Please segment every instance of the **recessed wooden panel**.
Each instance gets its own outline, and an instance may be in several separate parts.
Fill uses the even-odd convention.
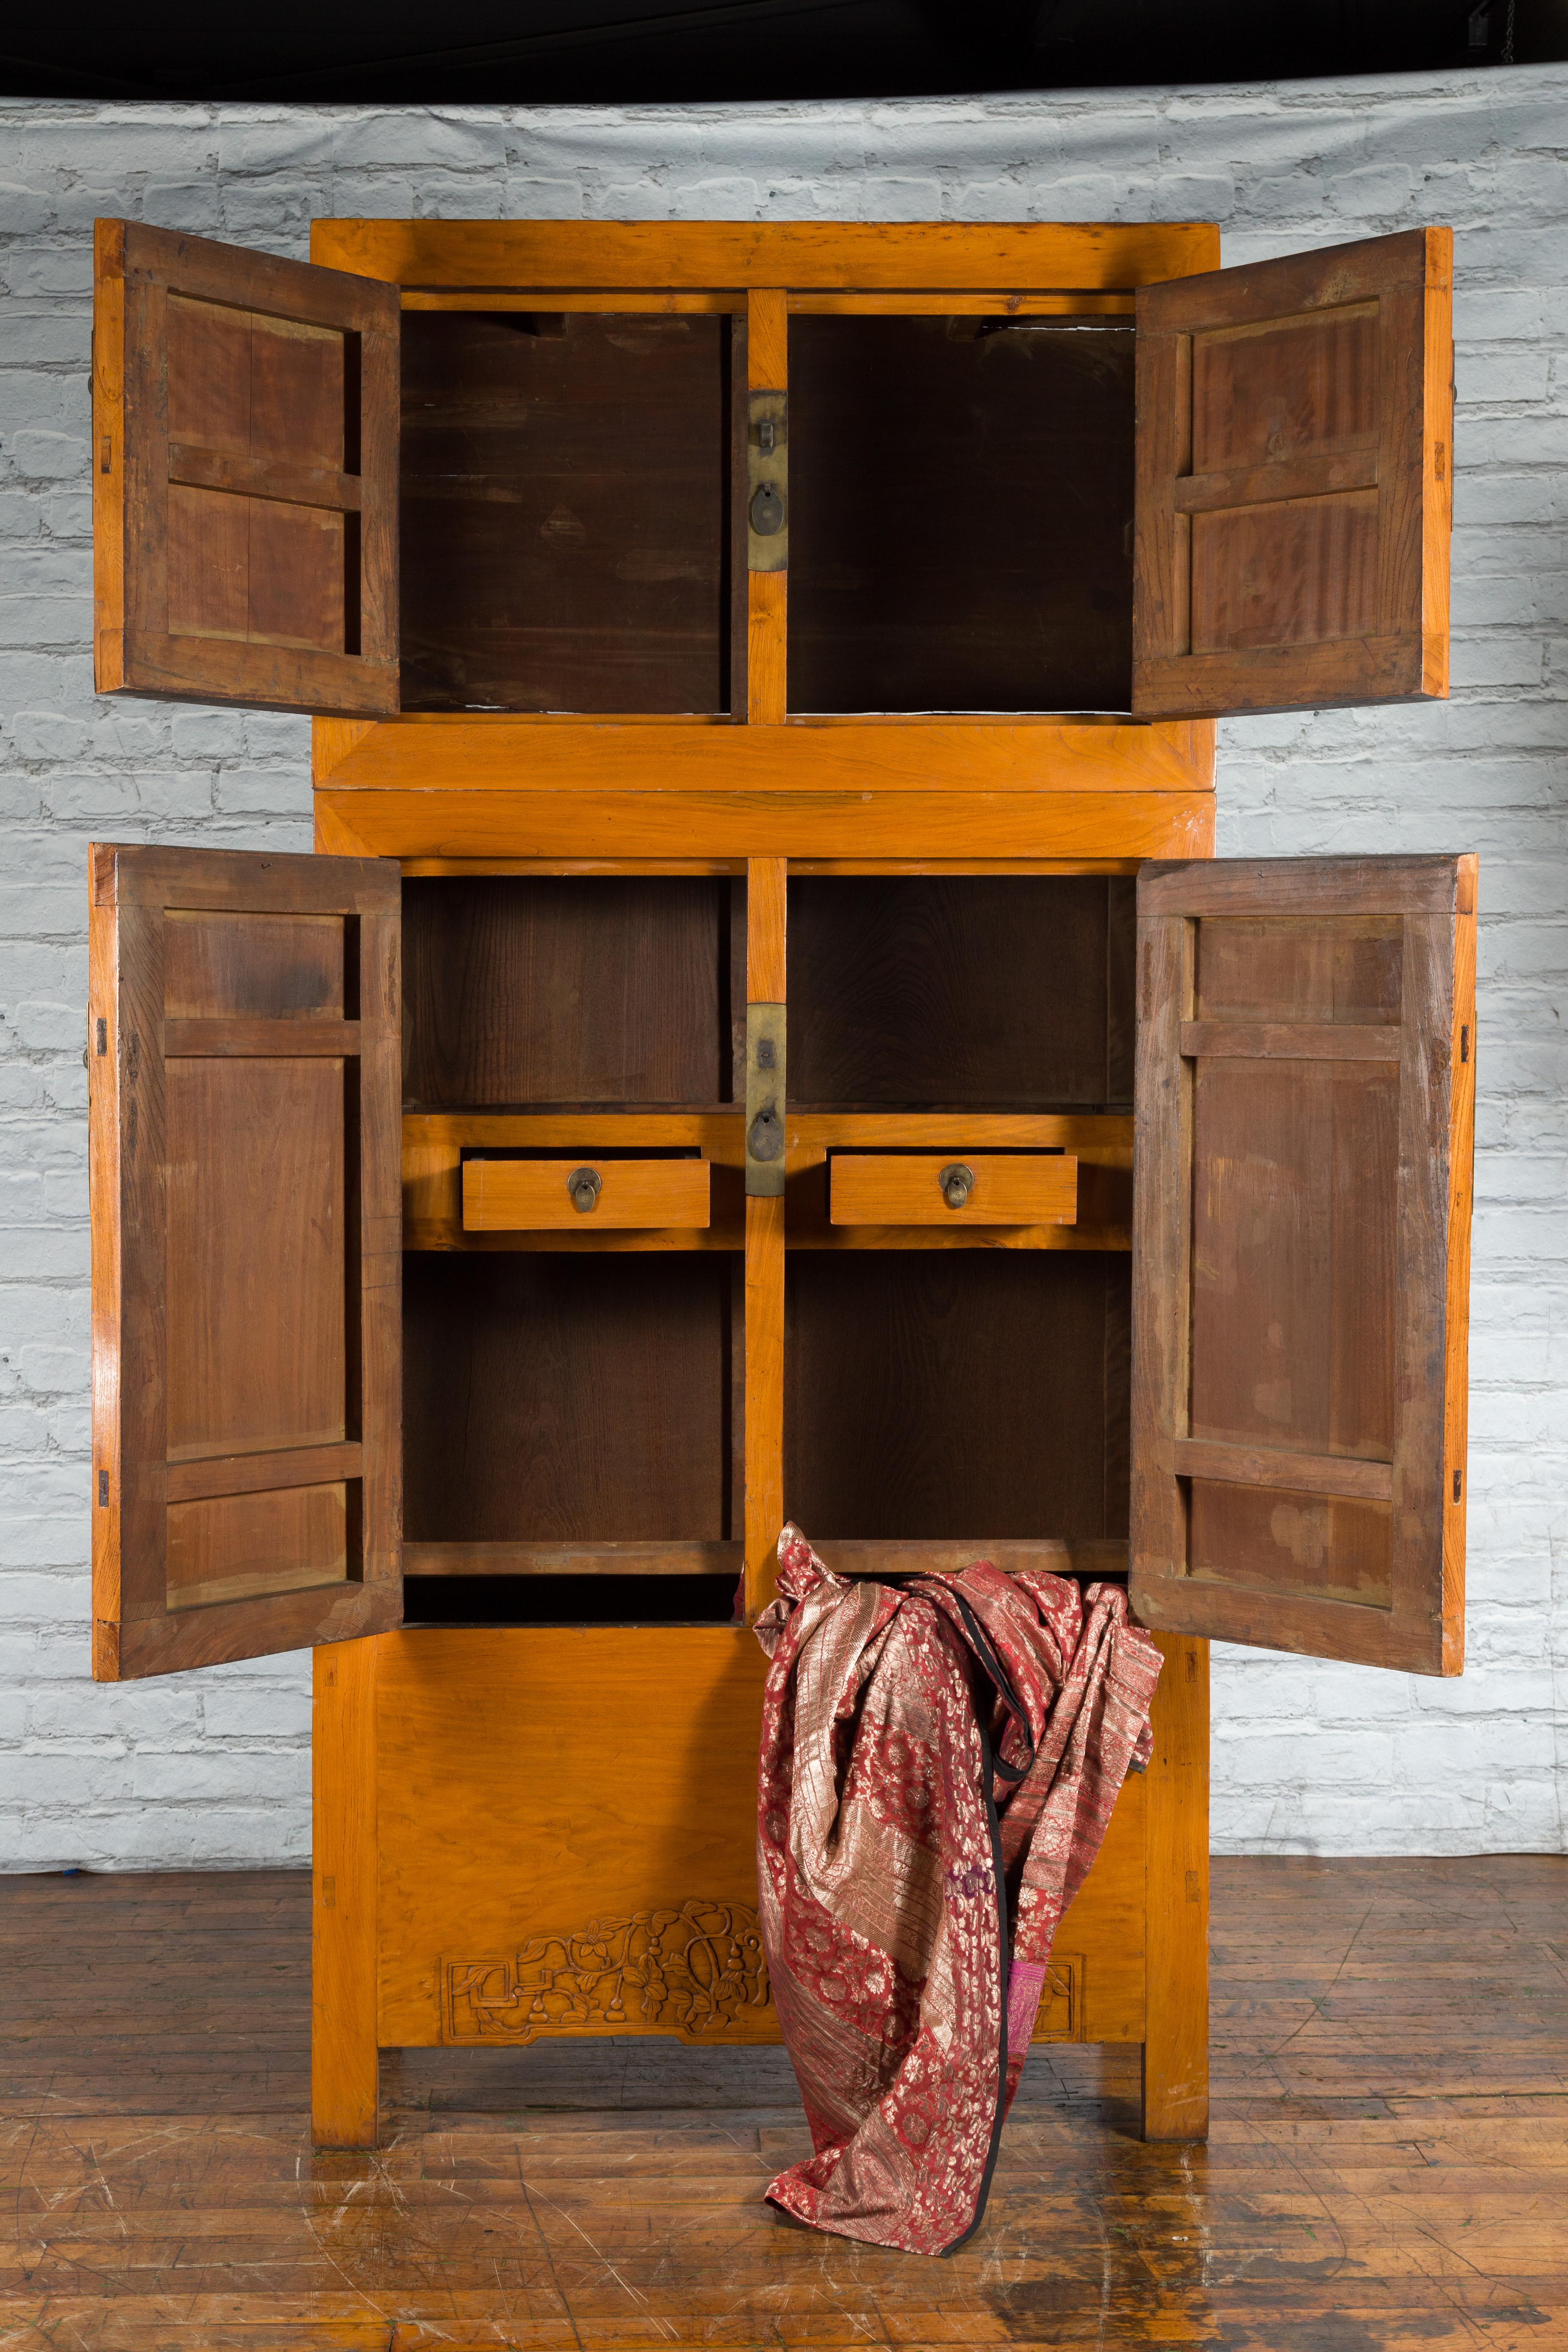
[[[1193,472],[1195,476],[1373,446],[1377,433],[1379,337],[1376,302],[1268,324],[1204,332],[1194,340],[1192,397]]]
[[[706,1228],[710,1221],[710,1167],[702,1160],[595,1160],[586,1154],[580,1160],[472,1160],[462,1170],[463,1226],[467,1231],[561,1230],[585,1232],[601,1229]],[[568,1180],[582,1170],[598,1178],[599,1188],[588,1210],[580,1209]]]
[[[1311,646],[1373,635],[1377,623],[1378,561],[1378,503],[1375,489],[1303,500],[1279,507],[1259,506],[1193,517],[1191,649],[1194,656],[1280,646]]]
[[[411,1254],[405,1264],[405,1533],[410,1541],[623,1541],[726,1538],[729,1505],[731,1274],[729,1259],[707,1255],[585,1256],[560,1253],[478,1257]]]
[[[1125,1256],[1092,1254],[952,1252],[800,1254],[786,1264],[784,1372],[784,1510],[827,1549],[832,1538],[988,1538],[1120,1535],[1125,1528],[1126,1332],[1131,1283]]]
[[[1068,320],[795,316],[789,322],[792,488],[787,702],[794,711],[1127,710],[1131,694],[1133,334]]]
[[[344,1072],[342,1061],[246,1058],[173,1061],[167,1066],[167,1287],[170,1354],[166,1451],[171,1461],[335,1443],[346,1435]],[[290,1303],[287,1323],[279,1327],[270,1312],[280,1298]]]
[[[1387,1611],[1393,1607],[1393,1507],[1386,1503],[1194,1479],[1191,1486],[1191,1576],[1286,1598],[1304,1595]]]
[[[1447,693],[1452,464],[1451,231],[1431,227],[1142,289],[1137,295],[1138,430],[1132,710],[1144,718],[1410,698]]]
[[[727,967],[730,929],[727,884],[721,880],[498,877],[409,881],[404,887],[405,1100],[426,1108],[552,1103],[627,1102],[712,1105],[728,1096],[731,1066]]]
[[[168,1516],[168,1593],[171,1611],[291,1593],[346,1581],[350,1572],[346,1486],[341,1483],[217,1497],[172,1505]]]
[[[1397,1423],[1395,1299],[1400,1088],[1398,1066],[1198,1059],[1194,1086],[1194,1151],[1191,1435],[1390,1460]]]
[[[343,516],[313,508],[222,495],[204,488],[170,485],[167,525],[169,562],[168,626],[172,635],[251,643],[342,654],[345,643],[345,542]]]
[[[789,1038],[791,1101],[827,1105],[1026,1108],[1126,1101],[1131,1075],[1131,929],[1121,916],[1132,884],[1120,877],[793,877],[789,885]]]
[[[89,1035],[93,1264],[93,1472],[94,1675],[112,1680],[339,1640],[396,1622],[400,1612],[398,934],[396,869],[380,862],[148,848],[93,852]]]
[[[342,331],[171,294],[168,305],[168,424],[170,439],[238,455],[279,458],[323,468],[342,469],[345,458],[345,348]]]
[[[403,693],[405,709],[677,712],[720,712],[729,702],[729,321],[719,317],[468,311],[407,315],[403,343]]]
[[[1475,1051],[1473,857],[1247,860],[1143,868],[1139,880],[1140,1024],[1135,1162],[1131,1597],[1143,1622],[1166,1630],[1427,1673],[1458,1673],[1462,1662],[1466,1349]]]
[[[1077,1215],[1078,1162],[1063,1154],[983,1154],[959,1149],[939,1155],[837,1153],[829,1162],[829,1218],[834,1224],[1072,1224]],[[942,1183],[945,1172],[960,1162],[973,1181],[957,1206],[949,1202]]]
[[[385,715],[396,709],[396,289],[138,224],[101,220],[95,232],[94,450],[96,665],[99,689],[328,712]]]
[[[300,914],[229,913],[209,909],[170,909],[164,922],[164,1011],[167,1019],[209,1018],[237,1015],[279,1018],[342,1017],[345,1008],[345,924],[342,918]]]
[[[1398,918],[1370,916],[1365,918],[1256,919],[1240,917],[1212,917],[1203,922],[1194,971],[1196,1016],[1202,1020],[1253,1024],[1399,1024],[1404,922]]]

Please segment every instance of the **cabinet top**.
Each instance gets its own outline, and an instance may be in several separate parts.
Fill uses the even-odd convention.
[[[317,219],[311,227],[310,259],[353,273],[416,288],[642,288],[721,289],[752,288],[1122,289],[1217,268],[1220,234],[1213,224],[589,222],[411,219]]]

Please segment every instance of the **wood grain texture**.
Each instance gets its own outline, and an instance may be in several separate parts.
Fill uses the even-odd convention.
[[[462,1169],[463,1223],[468,1231],[498,1231],[552,1228],[574,1233],[601,1225],[628,1228],[706,1227],[710,1220],[710,1168],[703,1160],[594,1160],[587,1156],[582,1160],[474,1160]],[[599,1179],[600,1188],[588,1212],[580,1211],[566,1181],[580,1167]]]
[[[971,1154],[962,1161],[973,1180],[965,1198],[955,1207],[947,1201],[940,1179],[953,1161],[942,1157],[914,1154],[837,1154],[830,1162],[829,1216],[834,1224],[1070,1224],[1076,1221],[1078,1202],[1078,1162],[1063,1155],[1020,1156]]]
[[[95,283],[105,348],[95,366],[95,568],[100,572],[95,635],[100,690],[319,712],[389,714],[397,709],[397,361],[400,320],[395,294],[363,278],[134,223],[100,221],[95,231]]]
[[[617,1542],[589,1544],[492,1542],[409,1543],[404,1547],[405,1575],[425,1577],[597,1575],[602,1576],[738,1576],[743,1565],[743,1546],[738,1541],[721,1539],[702,1542]]]
[[[773,1597],[776,1541],[785,1516],[784,1443],[785,1311],[785,1200],[781,1196],[748,1196],[745,1202],[744,1307],[744,1442],[742,1520],[745,1552],[745,1613],[752,1618]]]
[[[815,793],[792,787],[784,793],[711,790],[542,792],[516,783],[486,790],[316,792],[317,837],[331,854],[490,860],[512,856],[602,862],[689,860],[700,851],[725,870],[756,854],[867,867],[889,863],[919,871],[933,864],[965,870],[977,861],[994,870],[1030,861],[1099,866],[1106,860],[1206,856],[1212,851],[1215,813],[1213,793],[957,792],[946,798],[922,790],[875,792],[836,783]],[[788,738],[793,729],[734,730],[754,740]]]
[[[353,791],[438,793],[450,809],[475,793],[512,794],[572,795],[565,806],[580,834],[561,840],[560,855],[639,856],[669,853],[598,842],[594,836],[593,801],[599,793],[691,793],[693,807],[711,793],[713,815],[730,796],[751,794],[1194,794],[1213,792],[1215,728],[1205,720],[1130,726],[1088,719],[954,718],[911,722],[869,717],[795,719],[784,727],[749,728],[723,720],[413,715],[389,726],[320,721],[316,734],[316,784],[344,795]],[[499,856],[538,856],[529,843],[495,843]],[[975,842],[941,854],[1007,856]],[[704,845],[708,855],[731,855],[717,839]],[[966,814],[984,831],[984,805]],[[1111,849],[1101,841],[1100,855],[1153,854]]]
[[[1564,2053],[1560,1965],[1553,1956],[1568,1876],[1561,1856],[1432,1859],[1217,1858],[1213,1890],[1214,2128],[1206,2151],[1139,2141],[1137,2049],[1054,2043],[1032,2051],[1005,2135],[982,2234],[940,2266],[844,2252],[842,2242],[781,2229],[760,2193],[773,2171],[810,2152],[796,2092],[782,2049],[715,2050],[645,2037],[385,2054],[385,2146],[310,2161],[306,2139],[309,1879],[301,1871],[19,1877],[3,1909],[6,2105],[17,2144],[15,2230],[0,2291],[21,2352],[39,2352],[66,2327],[79,2351],[386,2352],[387,2343],[510,2344],[536,2352],[710,2338],[836,2352],[856,2346],[1222,2344],[1411,2352],[1473,2342],[1496,2352],[1540,2352],[1568,2329],[1568,2249],[1563,2227]],[[62,2010],[58,1957],[81,1947],[114,1952]],[[1086,1977],[1094,2001],[1094,1949],[1115,1950],[1115,1921],[1101,1921]]]
[[[1211,224],[1046,224],[504,222],[478,220],[317,219],[311,223],[311,260],[414,289],[792,288],[1122,289],[1216,267],[1219,233]]]
[[[1208,1898],[1209,1654],[1206,1641],[1155,1635],[1164,1660],[1152,1713],[1154,1745],[1146,1778],[1145,1917],[1148,1946],[1148,1996],[1142,2054],[1142,2133],[1150,2142],[1206,2138],[1209,2122]]]
[[[758,857],[748,860],[746,900],[746,1002],[782,1004],[786,1002],[786,868],[783,859]]]
[[[765,1660],[743,1627],[644,1630],[608,1627],[574,1631],[422,1630],[378,1645],[382,1899],[379,2030],[384,2045],[427,2045],[447,2037],[439,1981],[445,1959],[511,1957],[530,1936],[582,1930],[590,1921],[689,1899],[755,1906],[754,1780],[733,1761],[752,1755]],[[1079,1956],[1085,1997],[1078,2032],[1107,2040],[1141,2034],[1143,2009],[1144,1786],[1134,1779],[1119,1802],[1107,1843],[1062,1930],[1060,1947]],[[578,1740],[583,1691],[595,1694],[596,1741],[575,1782],[560,1774],[552,1760]],[[779,2031],[770,2005],[722,2037],[772,2043]],[[605,2030],[563,2015],[551,2033]],[[487,1837],[476,1843],[463,1828],[483,1809]],[[608,1801],[583,1803],[582,1778]]]
[[[1447,691],[1447,542],[1450,514],[1452,231],[1431,227],[1139,290],[1139,426],[1132,709],[1147,717],[1407,699]]]
[[[978,1560],[985,1560],[1004,1573],[1033,1572],[1092,1579],[1121,1576],[1126,1573],[1127,1546],[1124,1539],[1105,1538],[973,1538],[964,1541],[922,1539],[886,1540],[837,1538],[830,1544],[827,1564],[837,1575],[882,1577],[940,1573],[961,1574]]]
[[[1363,1061],[1397,1065],[1401,1055],[1397,1027],[1302,1023],[1290,1025],[1238,1023],[1234,1024],[1200,1020],[1182,1024],[1180,1050],[1184,1055],[1209,1058]]]
[[[1108,1461],[1124,1462],[1128,1399],[1124,1336],[1131,1295],[1128,1259],[1114,1254],[981,1251],[791,1253],[785,1275],[784,1507],[826,1555],[837,1539],[927,1540],[1121,1537],[1126,1531],[1126,1490],[1107,1475]]]
[[[1134,1249],[1140,1338],[1134,1382],[1132,1594],[1141,1614],[1163,1628],[1433,1674],[1454,1671],[1462,1649],[1462,1591],[1454,1513],[1464,1478],[1444,1421],[1464,1352],[1464,1316],[1469,1191],[1449,1157],[1468,1114],[1452,1107],[1473,1019],[1462,933],[1476,896],[1473,858],[1432,860],[1283,860],[1148,871],[1140,880],[1140,1036]],[[1251,979],[1275,1013],[1283,989],[1310,1015],[1342,1012],[1321,1035],[1364,1036],[1358,1012],[1399,1013],[1400,1060],[1185,1060],[1181,1035],[1209,971],[1233,1016]],[[1211,918],[1221,935],[1217,960],[1204,945]],[[1297,943],[1280,946],[1287,918]]]
[[[91,854],[89,1037],[92,1091],[95,1394],[95,1674],[110,1679],[336,1641],[398,1620],[399,1458],[397,880],[386,865],[238,853],[96,847]],[[325,992],[360,1018],[337,1020],[339,1055],[289,1055],[290,1038],[311,1040],[319,1017],[261,1019],[276,1038],[271,1057],[164,1057],[169,973],[176,1002],[318,1002]],[[247,974],[246,926],[258,920],[256,968]],[[252,1016],[224,1013],[210,1027],[247,1030]]]
[[[717,1103],[727,1074],[727,1009],[720,1005],[719,975],[726,938],[728,890],[718,878],[560,877],[506,876],[419,879],[403,885],[404,990],[408,1016],[404,1098],[429,1109],[542,1103]]]
[[[378,1929],[378,1751],[374,1706],[381,1643],[367,1638],[318,1647],[313,1662],[312,1751],[313,1826],[311,1880],[310,2139],[317,2147],[374,2148],[378,2125],[378,2054],[374,1994]]]
[[[796,877],[789,884],[795,1028],[790,1089],[797,1104],[900,1108],[970,1106],[984,1113],[1130,1102],[1132,1074],[1126,1036],[1115,1046],[1113,1009],[1131,1003],[1132,961],[1131,882],[1120,877]]]
[[[1127,712],[1131,708],[1134,339],[1131,320],[1089,331],[952,317],[796,318],[791,327],[791,433],[797,458],[791,505],[789,708],[795,712]]]
[[[716,317],[563,316],[560,333],[539,334],[526,314],[474,312],[415,315],[404,329],[401,462],[403,708],[416,710],[718,712],[727,708],[725,586],[729,380],[728,322]]]
[[[728,1537],[731,1265],[721,1255],[606,1256],[570,1250],[496,1255],[410,1254],[405,1267],[405,1527],[410,1541],[714,1541]]]

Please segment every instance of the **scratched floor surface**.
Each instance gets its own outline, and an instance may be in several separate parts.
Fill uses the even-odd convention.
[[[1448,1862],[1223,1861],[1215,1870],[1215,2132],[1206,2148],[1145,2148],[1133,2136],[1133,2053],[1063,2048],[1032,2054],[982,2232],[956,2259],[938,2263],[817,2237],[779,2223],[761,2200],[764,2179],[808,2145],[782,2055],[616,2042],[503,2053],[412,2053],[384,2062],[385,2145],[378,2155],[312,2159],[306,2137],[309,1904],[296,1873],[14,1880],[0,1885],[0,2140],[8,2229],[0,2279],[0,2352],[622,2352],[663,2345],[748,2347],[1213,2345],[1220,2352],[1568,2352],[1568,1861],[1514,1857]]]

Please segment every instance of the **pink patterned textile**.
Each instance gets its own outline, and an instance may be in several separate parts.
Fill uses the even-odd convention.
[[[1098,1850],[1125,1772],[1150,1754],[1149,1708],[1162,1661],[1152,1643],[1129,1622],[1121,1589],[977,1564],[959,1575],[918,1576],[899,1586],[834,1577],[795,1526],[778,1539],[780,1594],[753,1629],[771,1658],[760,1743],[758,1853],[761,1921],[774,1997],[816,2152],[771,2182],[769,2200],[802,2221],[836,2233],[932,2255],[954,2252],[982,2218],[1002,2125],[1018,2084],[1057,1925]]]

